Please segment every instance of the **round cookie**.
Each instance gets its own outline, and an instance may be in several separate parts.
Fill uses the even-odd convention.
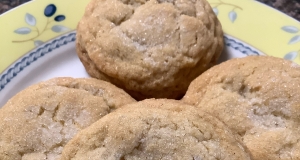
[[[221,26],[210,6],[206,0],[101,0],[92,0],[87,7],[84,15],[78,25],[77,30],[76,46],[78,55],[81,61],[90,75],[99,79],[109,81],[128,92],[130,95],[139,100],[152,97],[157,98],[173,98],[177,99],[182,97],[186,91],[190,82],[204,71],[216,63],[220,55],[223,48],[223,34]]]
[[[185,96],[182,100],[189,104],[195,105],[204,111],[214,115],[227,124],[231,130],[241,135],[245,144],[253,155],[254,160],[283,160],[300,159],[300,66],[292,62],[278,58],[266,56],[251,56],[245,58],[233,59],[214,67],[204,73],[192,82]]]
[[[75,160],[88,159],[92,160],[101,159],[106,159],[115,160],[120,159],[125,160],[152,159],[175,160],[185,160],[189,159],[194,160],[250,160],[251,156],[244,147],[239,137],[235,135],[221,122],[215,118],[202,112],[198,112],[193,106],[187,105],[174,100],[158,100],[150,99],[127,105],[104,117],[85,129],[79,132],[64,148],[62,155],[62,160]]]
[[[40,159],[54,160],[59,159],[63,146],[78,132],[117,108],[125,104],[135,102],[135,100],[122,90],[107,82],[102,81],[90,78],[84,79],[62,78],[56,78],[32,86],[22,91],[9,100],[0,110],[0,160],[13,160],[17,159],[28,160],[42,160]]]

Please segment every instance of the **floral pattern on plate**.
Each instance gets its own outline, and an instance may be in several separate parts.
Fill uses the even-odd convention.
[[[36,35],[27,39],[23,40],[15,40],[11,42],[15,43],[20,43],[29,41],[33,41],[33,42],[36,47],[41,45],[45,42],[39,39],[39,37],[45,32],[50,30],[57,33],[62,33],[70,30],[70,29],[62,25],[59,25],[58,23],[65,20],[66,19],[65,15],[61,14],[54,16],[57,10],[57,8],[55,4],[50,4],[46,6],[44,10],[44,15],[47,19],[47,22],[42,29],[36,26],[37,22],[36,18],[31,14],[30,13],[26,13],[25,18],[25,22],[27,23],[27,27],[22,27],[15,30],[13,31],[17,34],[24,35],[26,35],[32,32],[36,32]],[[49,28],[49,24],[50,25],[54,22],[56,23]]]
[[[286,32],[294,35],[292,37],[289,41],[288,44],[289,45],[299,44],[300,40],[300,29],[294,26],[283,26],[281,29]],[[300,44],[299,46],[299,50],[288,52],[290,53],[285,54],[284,59],[291,60],[295,60],[300,54]]]
[[[84,13],[85,8],[90,0],[37,0],[31,1],[0,16],[0,36],[6,38],[0,38],[0,73],[4,73],[10,66],[37,47],[42,46],[61,35],[75,30],[78,23]],[[274,9],[260,3],[254,0],[208,0],[219,19],[223,27],[224,33],[242,41],[257,49],[261,53],[268,55],[289,59],[300,64],[299,46],[300,32],[299,22]],[[290,26],[283,29],[282,26]]]
[[[236,9],[243,10],[243,8],[239,6],[232,3],[225,2],[221,0],[218,0],[218,2],[212,2],[210,3],[212,8],[213,8],[214,13],[217,15],[219,14],[219,10],[218,7],[225,6],[229,7],[231,9],[228,13],[229,20],[233,23],[234,23],[237,18],[238,14],[237,15]]]

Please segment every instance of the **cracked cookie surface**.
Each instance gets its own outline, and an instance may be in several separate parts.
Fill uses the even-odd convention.
[[[222,122],[211,116],[205,113],[197,111],[195,107],[173,100],[167,100],[161,99],[159,100],[149,99],[142,101],[126,105],[112,113],[107,115],[87,128],[79,132],[65,147],[62,154],[62,160],[78,160],[87,159],[94,160],[98,159],[115,160],[161,159],[164,160],[248,160],[252,159],[244,147],[239,136],[233,134]]]
[[[125,104],[136,102],[126,92],[107,82],[89,78],[82,78],[78,79],[68,78],[56,78],[31,86],[17,94],[6,103],[0,110],[0,160],[39,160],[44,159],[51,160],[55,160],[59,159],[63,147],[76,133],[116,109]]]
[[[242,136],[244,142],[252,153],[255,160],[267,159],[270,160],[285,160],[300,159],[300,67],[298,64],[285,60],[277,58],[265,56],[252,56],[244,58],[230,60],[212,68],[194,80],[191,84],[185,96],[182,100],[186,103],[198,106],[198,108],[214,115],[224,122],[235,132]]]
[[[76,45],[78,55],[89,74],[93,77],[109,81],[125,90],[135,98],[140,100],[151,97],[160,98],[178,98],[182,97],[191,81],[208,68],[215,64],[221,53],[223,46],[223,33],[219,22],[213,12],[209,4],[204,0],[92,0],[87,7],[84,15],[77,27],[77,38]]]

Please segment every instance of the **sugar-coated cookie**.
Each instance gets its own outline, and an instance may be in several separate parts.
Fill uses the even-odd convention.
[[[101,159],[110,160],[137,160],[141,159],[145,160],[150,159],[154,160],[158,159],[167,160],[250,160],[251,156],[241,142],[240,137],[232,133],[222,122],[211,116],[203,112],[199,112],[195,107],[173,100],[166,100],[162,99],[158,100],[150,99],[126,105],[112,113],[107,115],[90,126],[78,133],[65,147],[62,154],[62,160],[84,160],[82,159],[97,160]]]
[[[212,114],[227,124],[230,129],[242,136],[244,142],[251,152],[255,160],[285,160],[300,159],[300,65],[283,59],[266,56],[251,56],[245,58],[233,59],[214,67],[204,73],[192,82],[185,97],[181,100],[189,104],[195,105],[202,110]]]
[[[90,78],[82,78],[78,79],[68,78],[55,78],[32,86],[22,91],[9,100],[0,110],[0,160],[40,160],[44,159],[51,160],[55,160],[59,159],[63,147],[77,132],[83,129],[112,111],[125,104],[136,102],[127,93],[111,84],[106,82]]]
[[[111,82],[126,91],[135,98],[139,100],[152,97],[157,98],[173,98],[177,99],[182,97],[186,91],[190,82],[204,71],[215,64],[221,53],[223,46],[223,34],[221,26],[217,18],[206,0],[92,0],[87,7],[84,15],[77,27],[77,36],[76,45],[78,55],[89,74],[93,77]]]

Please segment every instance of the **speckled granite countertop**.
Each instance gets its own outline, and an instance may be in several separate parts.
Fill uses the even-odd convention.
[[[300,21],[300,0],[257,0],[268,5],[279,10]],[[30,1],[31,0],[0,0],[0,14],[1,14],[9,10],[10,9],[15,7],[23,3]]]

